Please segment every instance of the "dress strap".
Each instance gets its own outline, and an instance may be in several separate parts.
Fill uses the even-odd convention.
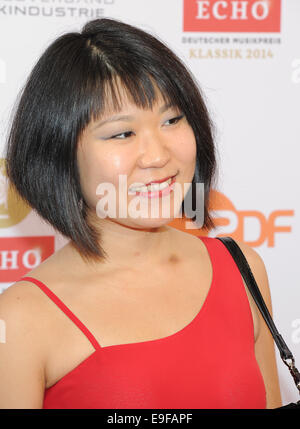
[[[83,333],[89,340],[96,350],[101,348],[100,344],[99,344],[95,338],[82,322],[77,318],[59,298],[43,283],[35,278],[29,277],[23,277],[18,281],[26,281],[31,282],[38,286],[60,309],[66,314]]]

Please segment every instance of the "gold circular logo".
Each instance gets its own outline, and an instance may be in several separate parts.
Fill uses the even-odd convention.
[[[7,228],[15,225],[23,220],[28,214],[32,209],[26,204],[9,183],[6,173],[5,168],[5,163],[4,159],[0,159],[0,228]]]

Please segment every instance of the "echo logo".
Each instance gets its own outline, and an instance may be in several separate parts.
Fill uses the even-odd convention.
[[[6,62],[2,59],[0,57],[0,83],[6,83]]]
[[[280,32],[281,4],[281,0],[184,0],[184,16],[183,31],[196,32]]]
[[[36,267],[44,260],[50,256],[54,251],[54,236],[35,236],[33,237],[6,237],[0,239],[0,282],[12,282],[16,281],[23,276],[29,271]]]
[[[217,191],[213,190],[210,195],[209,204],[209,211],[214,220],[216,228],[208,232],[203,229],[185,229],[184,219],[174,219],[169,225],[173,227],[195,235],[230,236],[234,239],[245,243],[252,247],[257,247],[266,242],[268,247],[275,247],[275,235],[279,233],[291,233],[291,227],[288,223],[285,225],[278,225],[276,221],[294,216],[294,210],[275,210],[267,217],[261,212],[257,210],[238,210],[230,200],[223,194]],[[248,222],[255,220],[256,228],[250,228]],[[251,240],[246,238],[250,236]]]
[[[292,67],[293,69],[291,79],[293,83],[300,83],[300,58],[299,58],[292,60]]]

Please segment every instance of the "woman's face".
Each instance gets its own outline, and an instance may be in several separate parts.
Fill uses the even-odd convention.
[[[155,228],[168,224],[179,213],[181,205],[190,185],[184,185],[184,183],[190,184],[194,175],[196,160],[196,143],[193,131],[182,112],[175,107],[167,106],[159,92],[152,109],[145,109],[137,107],[126,95],[123,90],[121,109],[116,112],[112,111],[106,112],[97,120],[91,121],[82,134],[78,147],[78,163],[82,193],[92,215],[97,213],[97,219],[105,217],[111,221],[131,227],[140,229]],[[151,189],[145,187],[149,182],[160,181],[166,178],[174,178],[166,182],[154,185]]]

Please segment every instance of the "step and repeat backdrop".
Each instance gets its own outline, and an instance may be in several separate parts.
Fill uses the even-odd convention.
[[[154,34],[167,43],[188,66],[200,84],[215,126],[219,168],[218,179],[211,197],[211,209],[216,221],[216,228],[210,232],[209,236],[229,235],[252,246],[263,258],[268,272],[275,321],[300,367],[300,166],[300,0],[250,0],[246,1],[210,0],[0,0],[0,262],[0,293],[66,243],[66,240],[44,222],[12,192],[7,181],[3,161],[5,154],[5,140],[15,101],[33,65],[44,50],[55,38],[66,32],[80,30],[85,22],[93,18],[112,17],[140,27]],[[297,399],[297,393],[288,371],[276,350],[283,403]],[[183,222],[174,221],[173,227],[184,229]],[[199,234],[198,230],[190,229],[188,233]]]

